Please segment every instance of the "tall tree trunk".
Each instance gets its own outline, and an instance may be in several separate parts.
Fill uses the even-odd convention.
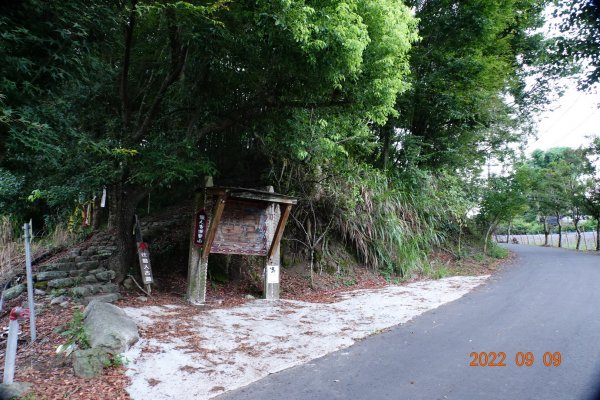
[[[384,170],[388,170],[391,143],[391,139],[392,133],[395,128],[391,124],[387,124],[381,128],[381,138],[382,142],[381,157],[381,163]]]
[[[486,233],[484,240],[484,255],[487,255],[487,247],[489,238],[491,233],[495,226],[495,222],[492,222],[489,227]]]
[[[512,221],[509,221],[507,229],[506,243],[508,243],[506,244],[510,243],[510,237]]]
[[[558,234],[559,235],[558,242],[558,247],[561,248],[562,246],[562,226],[560,220],[560,214],[558,213],[556,213],[557,218]]]
[[[581,237],[581,232],[579,226],[579,219],[577,218],[575,219],[574,220],[574,225],[576,232],[576,250],[578,250],[580,249]]]
[[[124,280],[129,269],[134,266],[136,247],[135,238],[133,232],[135,210],[139,202],[144,198],[147,193],[145,190],[127,185],[115,185],[111,191],[113,195],[111,203],[111,219],[114,225],[116,240],[116,249],[109,261],[110,268],[116,272],[116,282],[120,283]]]
[[[543,222],[543,226],[545,239],[544,242],[544,246],[548,246],[548,239],[549,233],[547,221],[547,219],[544,215]]]

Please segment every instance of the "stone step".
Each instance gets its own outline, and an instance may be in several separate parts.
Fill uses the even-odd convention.
[[[76,298],[82,298],[90,296],[95,294],[102,293],[118,293],[118,286],[113,283],[96,283],[94,284],[86,284],[78,286],[71,288],[69,293]]]
[[[76,263],[71,261],[65,261],[67,262],[60,261],[62,262],[59,262],[47,265],[41,267],[42,271],[69,271],[77,269],[77,265]]]
[[[18,296],[22,293],[26,291],[26,287],[27,288],[25,284],[18,284],[8,289],[3,292],[3,298],[6,302],[6,300],[10,300],[17,297]]]
[[[36,279],[38,282],[43,281],[50,281],[56,279],[65,278],[69,277],[69,272],[65,271],[62,271],[57,270],[53,271],[46,271],[38,272],[36,275]]]
[[[82,304],[86,305],[95,300],[96,301],[102,302],[111,303],[120,299],[121,298],[120,294],[116,293],[103,293],[105,294],[101,294],[92,296],[87,296],[77,301]]]
[[[87,275],[88,273],[88,271],[81,269],[82,270],[78,270],[70,271],[69,273],[70,277],[83,277]]]
[[[100,261],[96,260],[87,260],[85,261],[79,262],[76,264],[79,270],[80,269],[84,269],[88,271],[100,268],[101,264]]]
[[[59,279],[55,279],[48,281],[47,287],[51,289],[56,289],[69,287],[74,286],[76,282],[75,282],[74,278],[57,278]]]

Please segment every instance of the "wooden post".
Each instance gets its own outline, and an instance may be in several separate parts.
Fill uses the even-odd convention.
[[[189,248],[188,269],[188,277],[187,298],[189,302],[196,305],[200,305],[204,303],[206,298],[206,286],[208,258],[204,259],[202,256],[203,247],[195,245],[196,229],[196,225],[195,216],[204,206],[206,200],[204,193],[196,194],[194,201],[192,222]],[[204,187],[213,187],[212,177],[206,177]]]
[[[271,204],[268,209],[267,213],[271,216],[269,219],[268,236],[271,243],[267,254],[267,258],[264,273],[264,284],[263,295],[266,300],[278,300],[280,296],[280,240],[283,233],[283,228],[287,219],[291,205],[286,205],[286,210],[281,214],[280,204]],[[274,192],[273,186],[268,186],[268,192]]]

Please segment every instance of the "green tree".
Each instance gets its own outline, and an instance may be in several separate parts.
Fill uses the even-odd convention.
[[[583,77],[580,81],[580,88],[584,90],[590,90],[600,79],[600,44],[600,6],[597,0],[582,0],[578,1],[560,0],[555,0],[556,9],[555,16],[560,17],[561,21],[559,28],[562,34],[558,39],[555,55],[559,66],[566,69],[571,69],[574,63],[583,67]]]
[[[341,158],[368,145],[372,140],[368,126],[374,122],[385,123],[387,115],[393,112],[396,95],[407,88],[408,50],[416,38],[416,21],[407,7],[397,0],[361,1],[326,1],[312,4],[303,1],[179,2],[133,1],[110,5],[108,15],[95,21],[106,28],[93,38],[97,44],[80,68],[87,74],[89,86],[65,85],[61,103],[71,118],[59,120],[69,124],[70,130],[57,129],[51,119],[44,123],[67,135],[54,143],[58,151],[47,171],[53,175],[49,182],[40,182],[39,187],[48,200],[54,192],[64,204],[79,191],[90,195],[104,186],[109,188],[110,223],[117,231],[118,249],[110,264],[122,277],[133,260],[132,222],[136,206],[151,190],[168,188],[180,182],[191,182],[191,190],[200,175],[220,171],[229,182],[236,181],[232,171],[241,171],[245,182],[257,181],[267,165],[259,160],[279,151],[288,151],[299,161],[315,150]],[[15,143],[11,159],[26,158],[16,145],[24,133],[17,130],[9,138],[9,144]],[[81,25],[80,20],[92,17],[88,8],[82,7],[80,15],[70,14],[70,23]],[[21,28],[21,20],[7,18],[16,29]],[[37,146],[47,145],[48,141],[41,137]],[[73,190],[64,190],[66,181]],[[23,164],[11,170],[24,170]],[[83,46],[74,46],[77,53]],[[50,25],[59,23],[51,18]]]
[[[81,5],[66,1],[46,2],[32,0],[21,2],[8,2],[0,4],[0,57],[3,61],[0,66],[0,196],[3,200],[1,212],[29,218],[33,205],[25,199],[34,189],[60,187],[47,195],[49,203],[59,203],[66,197],[71,199],[78,190],[68,168],[78,150],[86,146],[79,141],[86,138],[79,129],[78,111],[71,102],[74,94],[80,97],[86,95],[95,83],[94,78],[102,72],[98,60],[98,53],[107,30],[114,26],[114,17],[108,2],[100,1]],[[82,171],[80,163],[75,171]]]
[[[480,212],[478,218],[485,225],[484,247],[484,253],[487,253],[487,247],[490,236],[501,222],[511,223],[512,219],[526,211],[528,207],[528,195],[532,184],[530,168],[524,165],[519,167],[512,173],[506,176],[493,176],[488,179],[487,186],[484,190],[480,206]]]
[[[543,95],[549,87],[542,80],[531,89],[526,89],[524,78],[542,66],[546,42],[540,34],[533,33],[533,29],[541,26],[543,22],[542,14],[546,1],[462,1],[434,0],[411,2],[419,19],[419,31],[422,39],[411,51],[411,70],[412,88],[398,99],[397,108],[399,115],[380,129],[382,162],[404,168],[411,164],[435,170],[445,168],[452,170],[479,168],[488,157],[510,151],[508,144],[521,142],[531,126],[529,118],[546,100]]]
[[[545,151],[538,150],[534,151],[528,163],[532,168],[532,173],[535,177],[532,195],[532,199],[543,221],[545,236],[545,245],[547,245],[550,231],[548,224],[548,216],[552,215],[556,220],[559,236],[558,246],[562,248],[562,225],[561,220],[564,215],[570,214],[575,224],[578,235],[578,245],[580,241],[579,224],[581,217],[581,196],[585,190],[585,177],[591,173],[591,167],[583,150],[567,148],[553,148]]]
[[[580,200],[583,205],[584,212],[592,216],[596,221],[596,241],[595,245],[596,251],[600,251],[600,178],[598,174],[598,170],[600,165],[600,138],[595,137],[585,149],[585,153],[593,168],[593,172],[586,182],[585,192]]]

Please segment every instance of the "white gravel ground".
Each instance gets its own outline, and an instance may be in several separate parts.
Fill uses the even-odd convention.
[[[124,308],[140,327],[167,321],[165,335],[160,338],[144,338],[124,355],[129,361],[127,374],[132,381],[128,391],[133,399],[208,399],[224,392],[247,385],[270,374],[308,361],[349,346],[358,340],[384,329],[406,322],[422,313],[459,298],[487,280],[488,276],[474,277],[455,277],[369,290],[359,290],[341,294],[339,302],[327,304],[283,300],[275,302],[255,300],[238,307],[207,310],[188,319],[183,316],[184,307],[175,306]]]

